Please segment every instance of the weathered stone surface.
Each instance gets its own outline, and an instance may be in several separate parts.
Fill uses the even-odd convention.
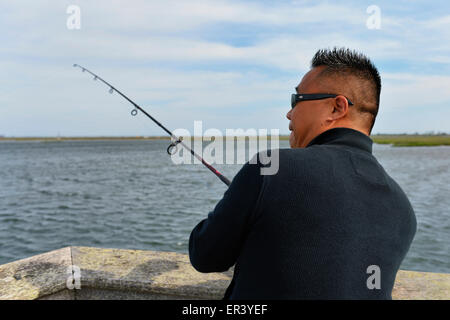
[[[150,293],[190,298],[209,299],[221,299],[232,277],[232,272],[203,274],[196,271],[191,265],[187,255],[171,252],[160,252],[137,250],[109,249],[103,249],[87,247],[72,247],[73,264],[81,269],[81,288],[85,287],[145,292]]]
[[[37,298],[37,300],[75,300],[75,292],[74,290],[64,289],[63,290],[47,295]]]
[[[6,264],[0,266],[0,299],[18,299],[23,300],[36,299],[42,296],[53,294],[66,288],[66,281],[68,277],[67,269],[71,264],[71,251],[70,247],[60,249]]]
[[[67,247],[0,266],[0,299],[221,299],[232,277],[232,272],[203,274],[196,271],[192,268],[187,255],[170,252],[161,252],[137,250],[107,249],[84,247]],[[444,274],[408,271],[398,271],[395,285],[392,295],[394,299],[450,299],[450,274]],[[67,272],[69,267],[80,268],[81,282],[81,289],[69,290],[66,285],[67,280],[71,274]]]
[[[87,288],[85,287],[81,290],[76,290],[76,295],[74,298],[77,300],[187,300],[198,300],[198,297],[177,296],[165,295],[157,293],[141,292],[133,291],[113,290],[105,289]]]
[[[392,294],[393,299],[402,300],[446,300],[450,299],[450,274],[437,273],[421,272],[398,270],[394,288]]]

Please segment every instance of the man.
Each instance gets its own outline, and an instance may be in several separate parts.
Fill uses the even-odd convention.
[[[390,299],[397,271],[409,248],[416,230],[416,219],[410,203],[401,188],[384,170],[372,154],[372,141],[369,137],[378,111],[381,87],[381,80],[376,68],[366,56],[353,51],[337,48],[330,50],[318,50],[312,61],[312,68],[303,78],[292,97],[292,108],[288,113],[291,149],[279,149],[279,172],[273,175],[260,175],[261,164],[245,164],[233,180],[229,188],[211,213],[192,230],[189,246],[191,263],[200,272],[224,272],[235,264],[233,279],[224,297],[228,299]]]

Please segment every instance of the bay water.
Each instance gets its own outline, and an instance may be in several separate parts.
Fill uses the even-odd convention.
[[[171,251],[187,253],[189,236],[192,228],[210,212],[226,190],[226,186],[202,165],[175,165],[166,151],[169,140],[119,140],[65,141],[2,141],[0,145],[0,264],[68,246],[92,246],[96,247]],[[374,144],[374,154],[385,169],[401,186],[411,201],[417,217],[418,229],[411,248],[400,269],[450,273],[450,147],[396,147]],[[213,165],[231,180],[243,164],[227,165]],[[288,148],[288,141],[280,141],[280,148]]]

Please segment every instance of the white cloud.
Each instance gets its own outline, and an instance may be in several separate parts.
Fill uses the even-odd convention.
[[[83,74],[77,74],[71,65],[78,62],[103,76],[139,102],[152,106],[161,118],[177,127],[197,119],[208,119],[213,127],[230,123],[242,127],[285,127],[285,115],[289,94],[309,66],[310,59],[318,48],[344,46],[363,51],[377,63],[400,61],[413,65],[439,64],[449,66],[449,42],[439,40],[448,36],[448,15],[420,21],[412,17],[400,15],[398,11],[390,11],[382,4],[382,30],[368,31],[365,26],[366,8],[358,4],[340,5],[316,2],[271,3],[224,1],[134,1],[132,5],[125,1],[74,1],[81,7],[82,19],[81,31],[71,31],[66,28],[66,7],[73,2],[36,1],[22,2],[4,0],[0,6],[1,47],[0,78],[0,135],[5,128],[14,134],[43,130],[53,131],[63,123],[69,132],[96,132],[124,126],[123,119],[115,114],[115,110],[124,110],[125,103],[115,95],[110,96]],[[383,73],[382,107],[388,110],[427,105],[431,108],[450,102],[449,77],[441,74],[443,69],[429,69],[418,75],[406,69],[396,72],[394,66]],[[242,30],[251,29],[244,35],[251,39],[240,45],[233,42],[233,32],[238,39]],[[133,124],[126,122],[124,132],[133,132]],[[105,121],[101,124],[92,121],[103,117]],[[20,121],[27,124],[21,126],[11,124]]]
[[[400,74],[382,74],[382,78],[384,83],[382,91],[382,102],[384,106],[388,108],[422,106],[432,106],[443,103],[450,104],[450,76],[425,75],[421,75],[398,73]]]

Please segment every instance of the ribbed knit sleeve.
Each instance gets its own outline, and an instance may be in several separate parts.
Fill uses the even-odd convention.
[[[195,227],[191,233],[189,241],[189,254],[190,260],[194,268],[200,272],[220,272],[225,271],[235,264],[248,231],[251,225],[253,215],[257,207],[257,203],[262,184],[263,177],[260,173],[260,165],[246,163],[237,174],[223,197],[215,207],[213,211],[209,213],[207,218],[203,220]]]

